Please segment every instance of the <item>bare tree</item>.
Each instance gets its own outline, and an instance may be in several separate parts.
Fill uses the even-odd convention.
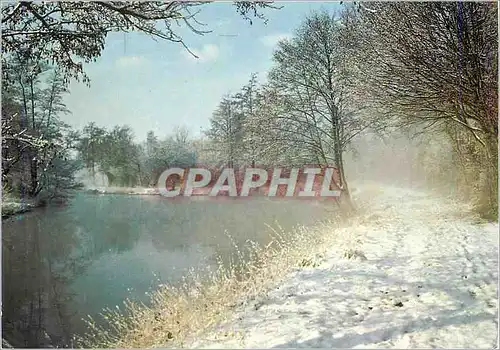
[[[243,126],[242,119],[242,114],[240,110],[238,110],[235,100],[231,96],[227,96],[222,99],[219,106],[210,120],[211,126],[206,135],[213,141],[212,144],[219,155],[220,160],[224,159],[224,163],[229,167],[234,167],[237,160],[241,159],[242,147]]]
[[[234,96],[236,106],[241,114],[243,131],[242,140],[242,152],[243,157],[242,161],[247,164],[251,164],[253,168],[257,161],[257,156],[259,145],[257,141],[257,136],[254,129],[250,127],[250,125],[255,116],[258,99],[259,90],[256,73],[252,73],[248,83],[244,85],[240,92]]]
[[[313,162],[326,165],[334,165],[339,168],[341,185],[348,200],[349,192],[344,170],[343,154],[352,139],[365,129],[368,125],[358,112],[359,106],[355,105],[356,99],[350,83],[350,72],[348,51],[342,36],[343,24],[341,18],[323,11],[311,15],[307,17],[292,39],[280,43],[274,55],[275,67],[271,70],[269,78],[271,86],[275,89],[281,110],[276,119],[283,121],[277,124],[281,138],[293,141],[296,147],[303,147],[312,158]]]
[[[446,3],[371,3],[362,8],[359,23],[359,39],[363,41],[363,49],[358,61],[368,73],[365,80],[366,96],[371,98],[380,113],[392,117],[404,124],[425,123],[429,126],[438,126],[448,123],[456,124],[468,131],[496,157],[498,125],[497,104],[492,102],[497,100],[497,3],[450,2]]]

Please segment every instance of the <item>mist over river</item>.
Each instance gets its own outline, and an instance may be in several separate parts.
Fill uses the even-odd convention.
[[[64,207],[48,207],[20,216],[12,217],[2,222],[2,251],[3,337],[16,347],[69,346],[72,335],[85,333],[86,326],[82,319],[89,315],[96,319],[103,308],[121,306],[126,298],[148,302],[147,292],[154,290],[160,283],[176,284],[191,268],[200,269],[216,265],[218,256],[227,259],[235,253],[234,242],[241,248],[249,240],[264,244],[271,240],[272,229],[280,227],[288,233],[297,225],[310,225],[331,217],[335,208],[333,203],[320,204],[314,201],[291,199],[270,200],[266,198],[177,200],[173,201],[160,196],[126,195],[97,195],[80,192]]]

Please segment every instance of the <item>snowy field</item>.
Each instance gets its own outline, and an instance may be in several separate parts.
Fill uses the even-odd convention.
[[[461,204],[421,191],[386,186],[380,189],[368,185],[359,189],[357,195],[368,209],[356,225],[338,230],[340,244],[332,249],[319,267],[301,269],[291,274],[287,280],[268,293],[266,297],[236,311],[231,320],[222,325],[211,334],[189,346],[203,348],[295,348],[299,347],[344,348],[497,348],[498,307],[497,296],[498,266],[498,225],[480,223],[467,213],[467,208]],[[346,249],[354,249],[358,251],[350,260],[345,257]]]

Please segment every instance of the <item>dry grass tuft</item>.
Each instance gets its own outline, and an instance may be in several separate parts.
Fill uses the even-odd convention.
[[[365,255],[362,251],[354,249],[349,249],[345,251],[343,255],[344,259],[352,260],[355,259],[363,260],[367,260],[366,256]]]

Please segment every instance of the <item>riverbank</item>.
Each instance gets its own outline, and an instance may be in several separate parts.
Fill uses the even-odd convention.
[[[185,345],[190,348],[313,348],[356,348],[497,348],[498,314],[497,288],[498,278],[498,224],[483,222],[471,214],[472,208],[452,200],[420,191],[386,186],[367,203],[371,209],[354,224],[337,230],[338,244],[332,245],[316,267],[306,266],[289,273],[282,283],[277,283],[262,297],[235,310],[231,317],[201,335],[196,335]]]
[[[160,194],[157,188],[139,187],[92,187],[85,189],[85,192],[92,194],[114,194],[135,195],[160,195]]]
[[[12,217],[12,216],[24,214],[31,211],[35,209],[43,206],[42,204],[32,200],[26,200],[22,201],[16,200],[9,198],[2,200],[2,220]]]

